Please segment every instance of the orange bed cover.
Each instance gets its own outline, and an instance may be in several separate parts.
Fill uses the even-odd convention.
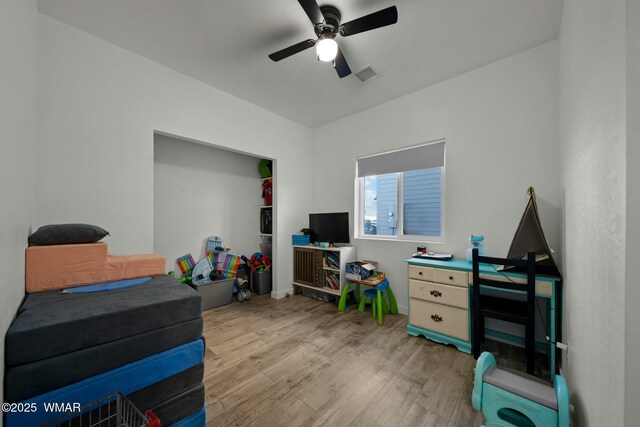
[[[104,243],[86,244],[55,245],[49,246],[31,246],[26,249],[25,272],[25,285],[27,293],[31,293],[62,289],[91,284],[165,274],[165,258],[156,254],[148,254],[125,256],[108,256],[108,246]]]

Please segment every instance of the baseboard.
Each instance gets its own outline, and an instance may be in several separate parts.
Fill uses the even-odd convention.
[[[408,315],[408,307],[406,306],[398,305],[398,310],[399,314]]]
[[[270,296],[274,299],[281,299],[285,298],[287,294],[292,295],[294,294],[293,288],[283,290],[279,291],[272,291]],[[406,306],[398,305],[398,310],[399,314],[408,315],[408,307]]]
[[[286,297],[288,295],[286,294],[293,295],[293,288],[288,288],[290,289],[287,289],[279,291],[272,291],[271,293],[271,297],[274,299],[281,299]]]

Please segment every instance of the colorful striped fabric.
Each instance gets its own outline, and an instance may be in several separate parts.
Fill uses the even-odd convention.
[[[176,262],[182,273],[183,274],[185,274],[189,272],[194,268],[196,264],[191,254],[190,253],[188,254],[183,256],[177,259]]]
[[[207,255],[211,261],[214,268],[214,270],[221,272],[222,274],[221,278],[235,278],[237,274],[237,271],[242,261],[241,256],[225,252],[220,251],[220,252],[207,253]]]

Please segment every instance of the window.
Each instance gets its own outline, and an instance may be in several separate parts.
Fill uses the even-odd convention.
[[[405,240],[420,240],[443,241],[444,237],[443,211],[444,189],[444,141],[437,141],[419,146],[357,159],[357,169],[355,230],[357,238],[371,238]]]

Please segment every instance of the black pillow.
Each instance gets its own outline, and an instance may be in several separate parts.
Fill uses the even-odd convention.
[[[109,234],[106,230],[98,226],[83,224],[55,224],[40,227],[38,230],[29,236],[28,241],[29,245],[51,245],[70,244],[93,243],[97,242]]]

